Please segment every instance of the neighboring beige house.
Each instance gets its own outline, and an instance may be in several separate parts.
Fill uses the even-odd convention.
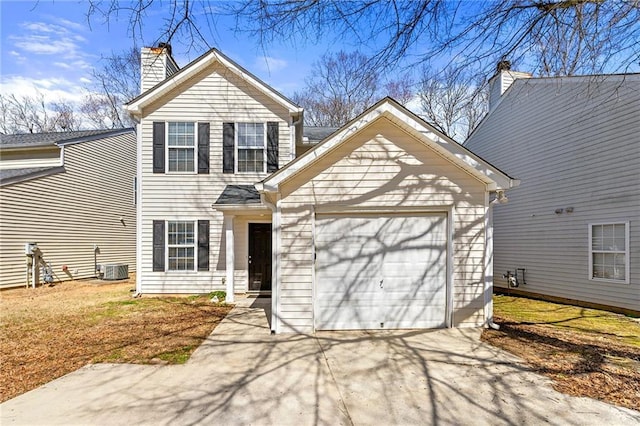
[[[485,325],[492,320],[491,231],[492,198],[504,200],[504,191],[519,183],[436,130],[391,99],[384,99],[340,129],[321,130],[332,135],[307,151],[313,136],[303,137],[303,110],[214,48],[179,71],[167,70],[164,80],[143,83],[143,87],[152,87],[127,104],[128,111],[139,121],[138,180],[141,188],[138,209],[138,293],[200,293],[226,289],[228,301],[237,293],[271,294],[272,300],[271,328],[275,332],[311,332],[322,329],[420,328]],[[142,76],[158,76],[143,69],[166,61],[167,49],[144,49]],[[295,159],[296,147],[307,152]]]
[[[96,276],[95,264],[128,264],[129,271],[135,271],[135,247],[136,211],[135,202],[136,138],[133,129],[118,129],[34,134],[0,135],[0,289],[27,285],[27,260],[25,245],[36,242],[44,261],[51,265],[54,282]]]
[[[545,78],[535,78],[503,69],[491,79],[492,94],[489,113],[465,143],[467,147],[507,172],[522,178],[522,185],[510,193],[508,204],[495,211],[495,239],[494,282],[496,287],[507,288],[506,271],[517,274],[517,287],[511,287],[511,291],[589,306],[604,306],[611,309],[640,314],[640,74]]]

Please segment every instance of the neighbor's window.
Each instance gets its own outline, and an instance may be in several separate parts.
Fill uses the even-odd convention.
[[[168,164],[168,172],[193,172],[195,169],[195,142],[196,138],[195,131],[195,124],[192,122],[169,122],[167,134]]]
[[[628,282],[629,266],[629,244],[628,223],[615,223],[611,224],[590,224],[590,278],[626,282]]]
[[[168,255],[168,270],[183,271],[190,271],[195,270],[195,223],[192,221],[168,221],[168,228],[167,249]]]
[[[265,172],[265,128],[264,123],[237,123],[237,144],[237,172],[256,172],[261,173]]]

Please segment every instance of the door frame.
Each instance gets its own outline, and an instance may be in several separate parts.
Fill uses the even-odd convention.
[[[272,251],[271,255],[272,259],[271,262],[273,263],[273,233],[274,233],[272,220],[268,219],[249,219],[245,222],[246,244],[246,253],[245,264],[247,273],[246,278],[246,286],[247,292],[255,292],[249,289],[250,279],[249,264],[250,234],[249,230],[250,228],[250,224],[254,223],[261,224],[271,224],[272,228],[271,232],[272,240]],[[273,269],[273,264],[272,266],[272,278],[271,276],[272,290],[270,291],[260,291],[259,294],[266,294],[264,295],[272,294],[274,284]]]
[[[445,214],[446,218],[446,229],[447,235],[446,252],[446,293],[445,298],[446,302],[445,311],[445,327],[450,329],[453,325],[453,244],[455,214],[453,205],[442,205],[444,206],[424,207],[400,207],[386,208],[374,207],[370,208],[364,207],[340,207],[324,206],[321,208],[314,208],[312,212],[312,257],[313,261],[312,276],[312,301],[313,331],[316,332],[317,304],[317,296],[316,292],[318,287],[316,269],[316,221],[317,215],[330,214],[344,215],[373,214],[394,214],[398,216],[416,214],[432,214],[436,213]]]

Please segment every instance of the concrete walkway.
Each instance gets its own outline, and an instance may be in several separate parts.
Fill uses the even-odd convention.
[[[573,398],[553,391],[547,380],[526,370],[517,359],[479,341],[480,330],[458,329],[426,331],[324,332],[313,335],[270,335],[267,316],[269,299],[242,299],[184,366],[152,366],[109,364],[90,365],[28,393],[0,405],[0,422],[3,426],[18,424],[84,424],[99,425],[118,424],[188,425],[195,424],[337,425],[404,424],[535,425],[544,423],[562,425],[636,425],[640,423],[640,412],[619,408],[587,398]]]

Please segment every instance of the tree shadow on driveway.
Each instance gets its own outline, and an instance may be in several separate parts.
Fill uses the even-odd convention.
[[[254,424],[302,425],[375,424],[638,424],[640,413],[615,407],[593,400],[566,396],[552,390],[548,381],[526,369],[517,358],[481,342],[479,329],[408,330],[365,332],[319,332],[315,334],[271,335],[263,300],[257,299],[239,303],[185,365],[169,366],[114,365],[106,364],[88,366],[0,406],[2,424]]]

